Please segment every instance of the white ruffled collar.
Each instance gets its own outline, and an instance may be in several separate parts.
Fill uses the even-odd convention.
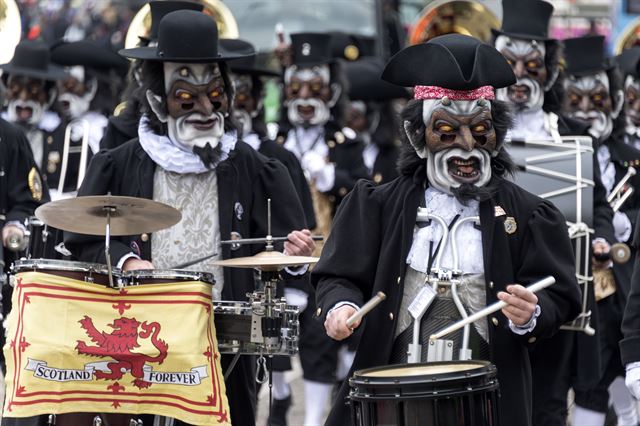
[[[149,121],[147,116],[143,115],[140,120],[138,131],[139,140],[140,144],[144,150],[157,165],[170,172],[183,173],[194,173],[198,174],[214,170],[217,164],[212,167],[207,167],[197,154],[179,145],[175,144],[165,135],[159,135],[153,132],[148,126]],[[222,151],[219,163],[227,159],[230,151],[234,150],[237,139],[235,131],[224,134],[220,141],[221,151]]]

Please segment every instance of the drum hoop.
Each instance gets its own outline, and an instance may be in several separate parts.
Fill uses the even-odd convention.
[[[478,393],[487,393],[487,391],[499,392],[499,382],[496,378],[487,383],[470,389],[467,387],[456,389],[435,389],[427,391],[424,390],[411,392],[410,390],[399,393],[398,389],[401,384],[397,384],[393,387],[394,391],[386,394],[375,394],[367,393],[368,389],[352,389],[348,397],[352,400],[357,401],[387,401],[391,399],[395,401],[419,399],[436,399],[459,396],[460,395],[470,395]],[[377,390],[383,387],[376,387]],[[414,383],[415,386],[420,383]]]
[[[214,313],[216,308],[216,307],[221,308],[228,308],[226,307],[235,308],[248,308],[248,309],[252,308],[251,303],[246,301],[237,301],[221,300],[213,301]],[[292,313],[299,313],[299,307],[295,305],[286,305],[286,311]]]
[[[429,363],[409,364],[397,364],[380,367],[376,367],[355,371],[349,381],[355,384],[374,384],[381,387],[387,385],[396,387],[401,384],[417,384],[426,382],[435,383],[460,379],[462,380],[490,374],[496,374],[496,367],[488,361],[475,360],[473,361],[446,361]],[[401,376],[370,376],[369,373],[379,372],[384,370],[405,369],[421,367],[428,367],[454,365],[459,365],[466,364],[475,367],[464,370],[440,373],[436,374],[421,374]]]
[[[72,261],[53,259],[20,259],[15,261],[11,267],[12,274],[31,271],[45,270],[79,272],[102,274],[108,274],[108,270],[106,265],[95,263]],[[113,270],[114,274],[120,274],[121,270],[114,268]]]
[[[181,279],[185,278],[194,281],[199,281],[214,285],[215,281],[213,273],[184,270],[158,269],[152,269],[146,270],[142,269],[140,270],[133,270],[127,271],[122,274],[124,279],[127,281],[132,280],[136,282],[143,279],[172,280]]]

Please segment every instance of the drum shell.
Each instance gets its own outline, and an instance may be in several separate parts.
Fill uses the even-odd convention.
[[[350,390],[349,398],[352,409],[352,424],[357,426],[393,424],[403,426],[424,424],[441,426],[448,425],[464,426],[475,425],[490,426],[499,424],[499,389],[496,367],[486,361],[448,361],[425,364],[401,364],[356,371],[349,380]],[[406,376],[393,376],[375,377],[370,374],[387,370],[413,368],[436,367],[445,368],[466,363],[471,369],[435,374],[422,374]]]

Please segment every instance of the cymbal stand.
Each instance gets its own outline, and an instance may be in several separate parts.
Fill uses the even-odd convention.
[[[104,206],[102,211],[106,212],[106,216],[105,239],[105,254],[106,262],[108,270],[109,283],[110,287],[114,288],[113,280],[112,265],[110,255],[110,222],[111,214],[116,212],[116,208],[113,206]]]

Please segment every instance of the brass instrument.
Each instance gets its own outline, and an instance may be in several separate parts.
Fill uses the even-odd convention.
[[[412,26],[409,35],[408,44],[412,45],[425,42],[437,36],[451,33],[455,33],[473,36],[485,42],[491,41],[491,28],[500,28],[500,21],[492,11],[486,6],[477,1],[461,0],[452,1],[448,0],[438,0],[430,3],[420,13],[418,18]]]
[[[629,167],[626,174],[612,190],[607,199],[614,213],[618,211],[629,197],[633,194],[634,190],[633,186],[627,184],[632,177],[636,175],[636,171],[634,167]],[[624,263],[628,261],[630,257],[630,250],[627,244],[623,243],[616,243],[611,245],[611,259],[616,263]]]
[[[27,247],[29,241],[27,235],[23,232],[13,232],[9,234],[7,241],[7,249],[12,252],[20,252],[24,251]]]
[[[635,19],[629,24],[625,28],[621,34],[615,42],[614,48],[614,52],[616,55],[620,54],[624,50],[640,45],[640,17]]]
[[[229,8],[220,0],[199,0],[204,6],[203,12],[209,15],[215,20],[218,28],[220,38],[238,38],[239,34],[238,25]],[[131,22],[125,38],[125,48],[131,48],[136,47],[139,43],[139,37],[147,37],[151,27],[151,19],[150,8],[147,3],[136,13]]]
[[[57,194],[60,195],[64,192],[64,186],[66,179],[67,170],[69,166],[69,158],[70,154],[80,153],[80,162],[78,166],[78,177],[76,187],[76,191],[80,186],[85,174],[88,156],[89,145],[90,123],[85,119],[74,119],[68,123],[65,129],[60,177],[57,190]],[[81,146],[71,147],[71,135],[72,131],[75,126],[81,126],[82,131]]]

